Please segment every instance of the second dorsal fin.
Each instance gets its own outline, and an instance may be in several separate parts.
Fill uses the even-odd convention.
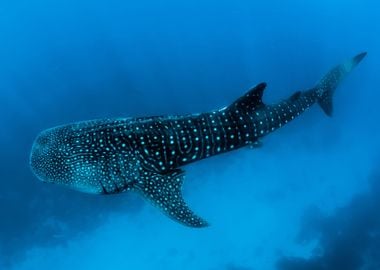
[[[236,109],[246,111],[253,111],[260,107],[264,105],[262,101],[262,99],[263,93],[266,87],[266,83],[260,83],[247,92],[246,94],[238,99],[228,107],[231,109]]]

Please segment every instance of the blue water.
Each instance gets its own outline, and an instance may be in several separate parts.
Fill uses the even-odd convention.
[[[274,269],[285,270],[380,269],[380,154],[379,62],[380,58],[380,5],[375,0],[263,1],[158,1],[74,0],[58,1],[36,0],[17,0],[0,2],[0,269],[216,269],[241,270]],[[64,123],[97,118],[196,113],[223,107],[241,95],[252,86],[262,81],[269,82],[263,102],[274,103],[296,91],[309,89],[328,69],[362,51],[368,51],[368,56],[341,85],[334,98],[334,116],[329,118],[316,106],[295,121],[263,139],[263,148],[236,151],[188,166],[184,194],[192,209],[211,223],[211,227],[204,229],[191,229],[175,223],[134,193],[111,196],[88,195],[40,182],[32,175],[28,163],[31,144],[40,130]]]

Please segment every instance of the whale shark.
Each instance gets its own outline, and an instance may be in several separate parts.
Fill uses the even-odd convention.
[[[299,116],[314,104],[318,104],[326,115],[331,116],[333,112],[333,95],[338,85],[355,66],[366,56],[364,52],[333,68],[313,87],[307,90],[293,93],[290,97],[272,105],[263,103],[263,94],[267,83],[260,83],[228,106],[209,112],[197,114],[105,119],[77,122],[48,129],[41,132],[34,141],[30,156],[30,166],[35,175],[44,182],[57,184],[87,193],[108,195],[129,191],[137,192],[160,209],[172,219],[187,226],[198,228],[208,226],[208,222],[193,212],[184,200],[182,194],[182,187],[185,176],[183,166],[210,157],[245,147],[256,147],[260,145],[261,138],[280,128]]]

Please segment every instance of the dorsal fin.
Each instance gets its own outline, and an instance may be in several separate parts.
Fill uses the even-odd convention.
[[[245,111],[253,111],[265,104],[263,104],[262,99],[263,93],[266,87],[266,83],[260,83],[247,92],[246,94],[235,101],[229,108],[233,109],[237,109]]]

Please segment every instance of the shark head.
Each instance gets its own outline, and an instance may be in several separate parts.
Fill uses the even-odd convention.
[[[89,147],[85,147],[83,143],[90,140],[83,138],[76,127],[71,125],[52,128],[44,131],[38,135],[33,144],[30,156],[30,166],[35,175],[43,182],[52,183],[65,186],[70,188],[89,193],[97,193],[101,192],[101,187],[97,180],[99,177],[99,167],[91,157],[94,157],[89,151]]]
[[[55,182],[61,174],[67,176],[69,170],[65,165],[67,158],[64,152],[61,147],[61,142],[60,138],[63,131],[57,128],[53,128],[42,132],[38,135],[33,144],[31,153],[30,158],[30,165],[32,170],[35,174],[41,181],[48,182]]]

